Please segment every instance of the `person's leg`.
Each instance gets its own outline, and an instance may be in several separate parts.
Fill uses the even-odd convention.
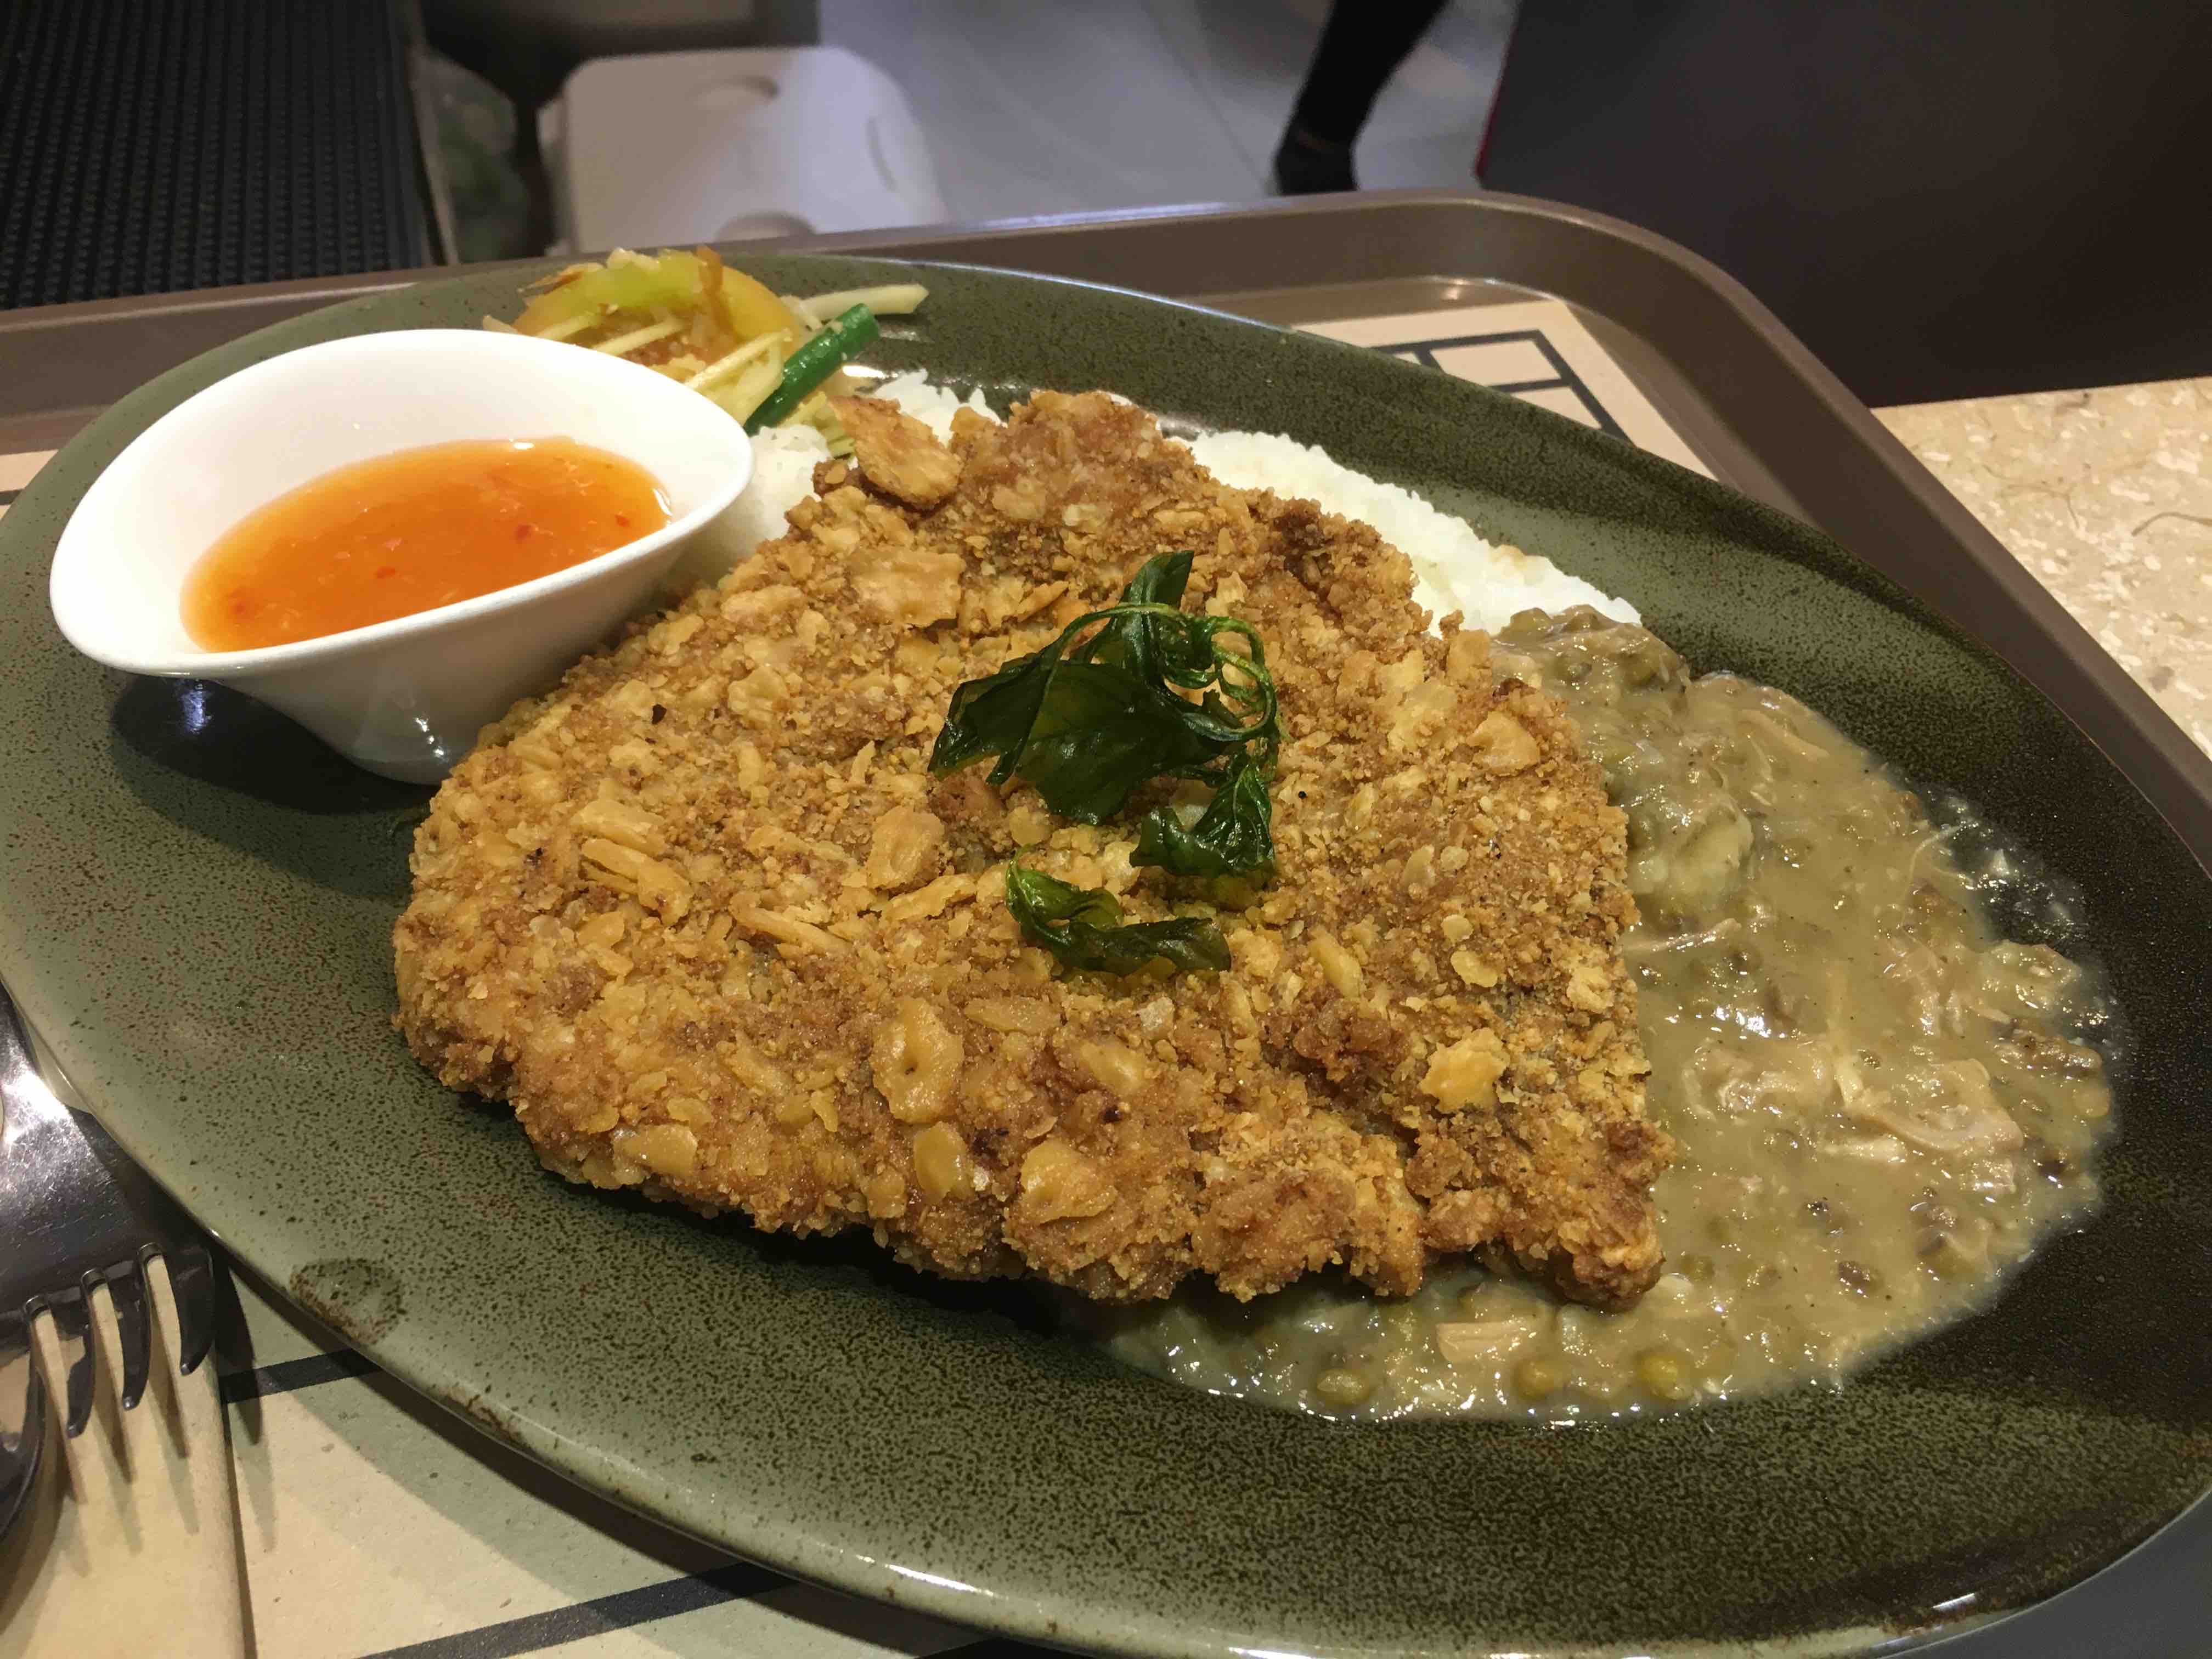
[[[1275,185],[1281,193],[1292,194],[1357,188],[1352,166],[1352,147],[1382,88],[1441,10],[1446,0],[1335,0],[1274,160]]]

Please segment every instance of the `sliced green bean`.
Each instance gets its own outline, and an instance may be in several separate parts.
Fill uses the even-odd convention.
[[[786,362],[779,384],[744,422],[747,432],[753,433],[781,422],[811,392],[833,374],[879,337],[877,318],[865,305],[854,305],[799,347]]]

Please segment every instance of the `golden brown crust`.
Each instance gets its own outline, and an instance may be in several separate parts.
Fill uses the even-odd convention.
[[[902,411],[896,404],[884,399],[854,397],[830,398],[830,406],[851,441],[856,465],[863,471],[871,488],[905,505],[925,509],[939,507],[957,489],[960,471],[958,461],[922,422]]]
[[[417,1055],[450,1085],[507,1097],[550,1168],[805,1232],[864,1225],[909,1262],[961,1277],[1035,1272],[1103,1299],[1157,1297],[1194,1270],[1251,1296],[1334,1262],[1385,1292],[1410,1291],[1436,1255],[1500,1245],[1582,1300],[1632,1301],[1660,1268],[1650,1190],[1671,1145],[1644,1117],[1634,991],[1618,946],[1630,920],[1622,822],[1557,703],[1519,683],[1493,684],[1484,635],[1426,629],[1404,557],[1367,530],[1303,503],[1222,487],[1138,410],[1103,397],[1040,394],[1004,426],[959,416],[950,466],[908,453],[898,487],[957,472],[957,487],[933,510],[911,507],[845,463],[826,463],[786,538],[510,714],[442,787],[416,840],[415,898],[396,928],[401,1026]],[[1158,872],[1133,872],[1133,819],[1094,829],[1054,821],[1026,787],[988,787],[980,769],[933,781],[925,763],[951,690],[1111,598],[1145,557],[1184,546],[1198,552],[1188,602],[1237,612],[1260,629],[1281,692],[1286,738],[1274,793],[1280,877],[1250,910],[1220,915],[1236,962],[1230,972],[1156,980],[1068,975],[1018,936],[1000,890],[1006,858],[1121,894],[1133,921],[1174,914]]]

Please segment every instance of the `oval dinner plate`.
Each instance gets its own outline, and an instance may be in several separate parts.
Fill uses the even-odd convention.
[[[998,273],[787,255],[744,262],[786,292],[921,276],[932,297],[869,356],[1006,397],[1029,386],[1116,389],[1173,420],[1290,432],[1627,597],[1701,668],[1735,668],[1793,690],[1927,785],[1961,789],[2083,895],[2089,951],[2106,965],[2132,1031],[2103,1210],[2085,1231],[2052,1243],[1984,1315],[1899,1353],[1837,1392],[1808,1390],[1654,1421],[1560,1429],[1492,1424],[1334,1425],[1191,1393],[1129,1372],[1051,1330],[1018,1290],[953,1286],[896,1270],[864,1243],[800,1243],[574,1188],[544,1174],[505,1110],[452,1096],[416,1067],[393,1031],[389,928],[407,893],[406,850],[426,793],[358,773],[279,717],[218,688],[122,678],[76,656],[56,634],[43,595],[55,535],[99,468],[157,416],[225,374],[286,349],[361,332],[511,315],[525,272],[509,270],[373,297],[270,328],[176,369],[119,403],[50,464],[0,524],[0,732],[7,753],[0,969],[119,1140],[245,1261],[332,1322],[391,1371],[591,1487],[742,1553],[849,1589],[1059,1643],[1147,1653],[1716,1650],[1761,1642],[1801,1654],[1857,1651],[2023,1605],[2080,1579],[2175,1515],[2212,1479],[2212,1159],[2202,952],[2212,934],[2212,881],[2090,740],[1984,649],[1952,631],[1829,539],[1735,493],[1514,400],[1375,354],[1120,292]]]

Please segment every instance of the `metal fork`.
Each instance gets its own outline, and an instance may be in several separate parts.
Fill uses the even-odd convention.
[[[32,1322],[41,1311],[52,1314],[60,1337],[80,1345],[66,1380],[65,1431],[72,1438],[82,1431],[93,1411],[96,1363],[90,1297],[100,1284],[108,1286],[120,1338],[122,1408],[133,1410],[144,1395],[151,1366],[152,1332],[146,1265],[157,1255],[167,1262],[179,1320],[180,1373],[191,1374],[210,1351],[215,1322],[213,1266],[199,1231],[93,1120],[60,1102],[40,1073],[27,1028],[3,987],[0,988],[0,1361],[30,1349]],[[36,1483],[48,1413],[46,1389],[33,1353],[24,1426],[14,1437],[0,1432],[0,1536],[9,1531]]]

